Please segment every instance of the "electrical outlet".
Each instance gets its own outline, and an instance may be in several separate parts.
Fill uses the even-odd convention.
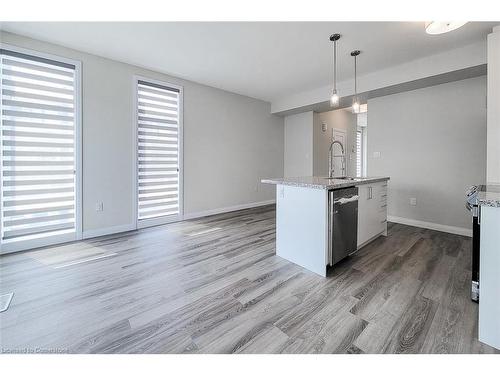
[[[103,211],[103,202],[97,202],[95,206],[96,211],[99,211],[97,212]]]
[[[410,205],[412,206],[416,206],[417,204],[417,199],[415,197],[411,197],[409,201],[410,201]]]

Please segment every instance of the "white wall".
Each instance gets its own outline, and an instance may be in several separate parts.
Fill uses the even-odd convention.
[[[493,28],[493,33],[488,35],[488,90],[487,131],[487,183],[493,183],[500,184],[500,26]]]
[[[486,183],[486,77],[479,77],[369,100],[368,105],[368,175],[377,175],[390,176],[389,187],[388,215],[449,226],[465,228],[471,228],[471,217],[464,207],[464,192],[470,185]],[[417,197],[417,206],[410,206],[409,197]],[[373,152],[381,152],[380,158],[373,158]]]
[[[139,75],[184,86],[184,213],[189,216],[201,212],[274,199],[274,187],[260,184],[261,178],[283,176],[283,119],[270,114],[270,104],[265,102],[147,70],[134,66],[12,34],[1,32],[2,41],[14,45],[81,61],[82,65],[82,81],[83,181],[83,232],[134,225],[134,148],[133,133],[134,125],[133,94],[133,75]],[[95,202],[103,202],[105,211],[95,212]]]
[[[346,130],[347,142],[344,146],[346,155],[346,174],[352,176],[356,176],[356,143],[357,115],[353,114],[350,110],[344,109],[340,109],[327,112],[319,113],[315,113],[314,126],[314,140],[313,144],[314,152],[314,175],[321,176],[328,176],[328,154],[330,145],[332,141],[332,129]],[[327,130],[323,133],[322,126],[324,122],[327,126]]]
[[[309,176],[313,176],[313,123],[314,113],[311,111],[294,115],[286,116],[284,120],[284,176],[288,177]]]

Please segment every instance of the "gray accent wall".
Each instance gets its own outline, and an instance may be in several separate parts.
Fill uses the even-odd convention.
[[[367,173],[371,176],[390,176],[388,196],[388,215],[408,219],[462,228],[471,228],[471,217],[464,207],[466,189],[472,185],[486,183],[486,76],[464,80],[373,99],[368,101],[368,158]],[[417,198],[417,206],[410,205],[409,200],[413,197]],[[379,152],[381,157],[374,157],[374,152]]]
[[[262,101],[93,55],[9,33],[1,32],[2,41],[16,46],[81,61],[82,65],[83,199],[83,232],[135,226],[134,207],[134,148],[134,129],[133,76],[137,75],[184,86],[184,214],[193,216],[199,213],[276,199],[274,186],[259,183],[262,178],[279,177],[283,176],[283,118],[270,113],[270,103]],[[104,211],[96,212],[95,206],[97,202],[103,202]]]
[[[286,116],[284,120],[284,176],[288,177],[309,176],[313,176],[313,122],[314,114],[312,111],[293,115]]]

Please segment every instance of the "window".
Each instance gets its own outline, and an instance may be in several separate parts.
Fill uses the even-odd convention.
[[[357,127],[356,138],[356,176],[366,176],[367,174],[366,168],[367,144],[366,140],[367,138],[367,126]]]
[[[356,172],[357,176],[367,176],[367,127],[368,123],[367,110],[367,105],[364,105],[364,112],[358,114],[357,117],[356,147]]]
[[[362,176],[362,163],[363,151],[362,153],[363,147],[362,148],[363,138],[363,133],[362,128],[358,128],[357,132],[356,133],[356,176]]]
[[[181,202],[181,180],[182,112],[182,92],[180,87],[148,80],[136,79],[137,128],[137,219],[139,227],[157,224],[173,220],[180,216],[182,207]]]
[[[53,58],[6,46],[0,49],[1,65],[1,209],[1,233],[2,251],[12,251],[78,239],[80,235],[78,173],[79,173],[77,152],[78,148],[78,80],[79,68],[76,62],[62,61],[58,58]]]

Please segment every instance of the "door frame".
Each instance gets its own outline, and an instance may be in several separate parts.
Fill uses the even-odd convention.
[[[18,242],[2,243],[0,237],[0,254],[4,254],[68,242],[80,240],[82,239],[82,180],[82,91],[81,89],[82,65],[81,61],[71,59],[57,55],[41,52],[36,50],[28,49],[5,43],[0,43],[0,49],[5,49],[15,52],[70,64],[75,66],[74,90],[75,94],[74,102],[75,114],[74,136],[75,158],[75,232],[48,237],[26,240]],[[2,119],[0,115],[0,156],[3,154]],[[0,187],[3,186],[3,172],[1,164],[0,167]],[[3,233],[2,222],[4,221],[0,219],[0,232]],[[0,216],[2,215],[2,206],[0,203]],[[2,108],[0,99],[0,114]],[[0,82],[0,96],[1,94],[1,80]],[[1,67],[1,58],[0,60],[0,69]]]
[[[348,134],[347,130],[338,128],[332,128],[331,141],[332,143],[335,139],[335,134],[336,132],[343,133],[344,137],[344,142],[343,147],[344,145],[345,165],[345,173],[347,177],[349,174],[348,172],[350,164],[347,156],[349,152],[348,151]],[[335,163],[335,160],[333,160],[333,163]]]
[[[184,101],[183,96],[183,86],[178,85],[164,81],[140,75],[133,75],[132,84],[133,93],[132,97],[133,105],[133,137],[134,145],[133,179],[134,195],[133,199],[134,205],[134,219],[136,229],[165,224],[183,220],[184,212],[184,181],[183,145],[184,141],[183,130],[183,114],[184,110],[183,105]],[[139,221],[138,216],[138,104],[138,82],[140,80],[163,86],[170,87],[179,90],[179,129],[178,134],[179,138],[178,145],[179,185],[179,213],[176,215],[172,215]]]

